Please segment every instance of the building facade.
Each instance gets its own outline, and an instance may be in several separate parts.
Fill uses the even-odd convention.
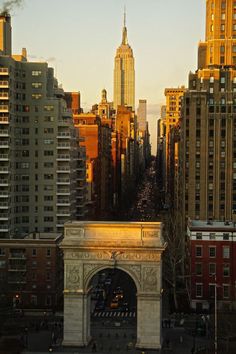
[[[132,49],[128,43],[126,23],[125,16],[124,17],[124,23],[122,39],[122,43],[118,48],[116,52],[114,67],[114,83],[113,102],[113,106],[116,111],[119,105],[132,107],[133,111],[135,108],[135,79],[134,58]]]
[[[63,291],[63,255],[58,246],[62,239],[61,235],[50,233],[34,233],[25,236],[23,239],[0,239],[0,292],[1,290],[0,306],[7,307],[25,309],[57,309],[62,307]]]
[[[236,251],[236,230],[235,223],[231,222],[223,222],[195,220],[189,220],[187,230],[190,254],[191,256],[191,273],[190,284],[191,304],[192,308],[200,311],[204,310],[208,310],[214,307],[215,295],[215,283],[217,287],[217,297],[218,307],[225,310],[231,310],[236,308],[236,261],[234,255]]]
[[[78,141],[73,123],[72,114],[66,107],[63,89],[59,87],[53,73],[53,69],[48,67],[47,63],[28,62],[26,50],[22,50],[22,55],[11,56],[9,49],[9,40],[7,40],[6,48],[1,51],[0,60],[0,183],[1,190],[0,195],[0,239],[15,235],[18,236],[27,234],[31,232],[62,232],[65,220],[76,218],[76,207],[78,148]],[[4,45],[4,38],[10,38],[10,15],[0,15],[0,37]]]

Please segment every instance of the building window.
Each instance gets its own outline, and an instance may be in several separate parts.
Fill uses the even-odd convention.
[[[195,266],[195,271],[196,275],[200,276],[201,274],[202,276],[202,263],[196,263]]]
[[[51,296],[47,295],[46,298],[45,302],[46,306],[51,306],[52,301]]]
[[[223,258],[225,259],[229,259],[230,257],[230,247],[228,246],[223,246]]]
[[[215,284],[209,284],[209,296],[210,298],[214,298],[215,296]]]
[[[52,249],[48,248],[46,254],[47,257],[50,257],[51,255],[51,250]]]
[[[223,240],[229,240],[229,233],[223,233]]]
[[[41,76],[42,72],[38,70],[34,70],[33,72],[32,70],[32,76]]]
[[[36,256],[37,254],[37,250],[36,249],[32,249],[32,256]]]
[[[51,274],[52,273],[48,272],[46,274],[46,280],[49,281],[51,280]]]
[[[32,261],[32,268],[36,268],[37,266],[37,261]]]
[[[211,275],[215,275],[216,273],[216,263],[209,263],[209,273],[210,277]]]
[[[0,248],[0,256],[5,256],[5,249],[4,248]]]
[[[195,253],[196,257],[202,257],[202,246],[196,246],[195,249]]]
[[[230,296],[230,285],[226,284],[224,284],[223,287],[223,298],[229,298]]]
[[[223,264],[223,276],[226,277],[230,276],[230,265],[228,264]]]
[[[202,238],[202,233],[198,232],[196,234],[196,238],[197,240],[201,240]]]
[[[203,291],[203,285],[199,283],[196,283],[196,297],[202,297],[203,293],[202,295]]]
[[[0,269],[2,269],[6,267],[6,261],[4,260],[0,260]]]
[[[216,247],[214,247],[210,246],[209,249],[209,257],[213,258],[216,257]]]
[[[211,241],[212,240],[215,240],[216,236],[215,233],[210,233],[209,237]]]
[[[30,301],[32,305],[37,306],[37,295],[31,295],[31,297]]]

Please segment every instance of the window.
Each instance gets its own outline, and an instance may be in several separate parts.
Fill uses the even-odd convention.
[[[215,233],[210,233],[209,238],[211,239],[209,240],[214,240],[216,237]]]
[[[53,206],[44,206],[44,211],[53,211]]]
[[[45,301],[46,306],[51,306],[51,302],[52,302],[51,296],[47,295],[49,296],[46,296],[46,300]]]
[[[222,13],[221,15],[221,19],[224,20],[225,20],[225,13]]]
[[[44,156],[53,156],[53,150],[45,150],[44,152]]]
[[[37,306],[37,295],[31,295],[30,301],[32,305]]]
[[[216,274],[216,263],[209,263],[209,275],[212,275]]]
[[[32,82],[32,88],[39,89],[37,88],[42,88],[42,83],[40,82]]]
[[[44,118],[44,122],[53,122],[54,121],[54,117],[50,116],[45,116]]]
[[[51,255],[51,250],[52,249],[48,248],[46,253],[47,257],[50,257]]]
[[[226,284],[223,284],[223,298],[229,298],[230,296],[230,285]]]
[[[223,233],[223,240],[229,240],[229,233]]]
[[[6,267],[6,261],[4,260],[0,260],[0,269],[2,269]]]
[[[196,258],[197,257],[202,257],[202,246],[196,246],[195,251]]]
[[[33,72],[32,70],[32,76],[41,76],[42,72],[38,70],[34,70]]]
[[[216,247],[214,247],[210,246],[209,249],[209,257],[216,257]]]
[[[0,248],[0,256],[5,256],[5,249],[4,248]]]
[[[33,268],[37,267],[37,261],[32,261],[32,266]]]
[[[42,94],[32,94],[32,99],[36,99],[37,100],[42,98]]]
[[[44,222],[53,222],[54,219],[53,216],[45,216],[44,218]]]
[[[51,135],[54,131],[54,129],[52,128],[44,128],[44,132],[45,134],[50,133]]]
[[[45,197],[44,195],[44,201],[53,201],[53,196],[50,196],[46,195]]]
[[[202,233],[198,232],[196,234],[196,238],[197,240],[201,240],[202,238]]]
[[[229,246],[223,246],[223,258],[227,259],[230,258],[230,250]]]
[[[51,168],[53,168],[54,165],[53,162],[44,162],[44,167]]]
[[[196,275],[200,276],[201,274],[202,276],[202,263],[196,263],[195,266],[195,271]]]
[[[32,256],[36,256],[37,254],[37,250],[36,249],[32,249]]]
[[[223,276],[226,277],[230,276],[230,265],[228,264],[223,264]]]
[[[196,297],[202,297],[202,292],[203,288],[202,284],[198,283],[196,283]]]
[[[51,280],[51,272],[47,272],[46,275],[46,280],[49,281]]]
[[[209,296],[210,298],[214,298],[215,296],[215,284],[209,284]]]
[[[50,105],[45,105],[44,107],[44,111],[53,111],[54,110],[54,106]]]

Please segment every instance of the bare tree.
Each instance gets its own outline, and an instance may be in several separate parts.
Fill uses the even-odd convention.
[[[175,310],[178,310],[179,306],[178,304],[177,293],[178,280],[182,273],[183,269],[183,265],[185,257],[184,246],[184,238],[181,232],[180,222],[180,218],[179,213],[175,212],[176,213],[171,213],[165,217],[163,234],[164,240],[167,244],[167,247],[164,254],[163,263],[163,275],[164,279],[169,285],[173,292],[173,295]]]

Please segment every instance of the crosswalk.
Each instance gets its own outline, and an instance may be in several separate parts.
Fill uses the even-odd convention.
[[[92,315],[93,318],[136,318],[136,313],[131,311],[132,312],[127,312],[109,311],[94,311]]]

